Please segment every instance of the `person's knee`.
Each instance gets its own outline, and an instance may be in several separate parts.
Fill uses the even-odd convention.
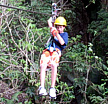
[[[53,68],[57,68],[57,64],[56,63],[52,63],[51,66]]]
[[[40,65],[40,68],[43,69],[47,67],[47,63],[44,63]]]

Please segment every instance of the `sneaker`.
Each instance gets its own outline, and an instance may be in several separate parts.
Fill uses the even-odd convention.
[[[46,89],[45,88],[40,86],[39,89],[39,94],[40,96],[45,95],[43,96],[47,95]]]
[[[56,98],[56,89],[54,88],[50,88],[49,94],[51,98],[57,99]]]

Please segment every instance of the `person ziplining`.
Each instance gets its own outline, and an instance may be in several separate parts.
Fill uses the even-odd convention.
[[[48,21],[48,25],[50,29],[51,34],[52,36],[50,40],[51,41],[49,45],[45,48],[47,49],[44,49],[40,59],[40,80],[39,95],[46,95],[48,94],[45,88],[45,74],[47,67],[50,67],[51,69],[51,86],[49,90],[49,96],[52,98],[56,98],[56,91],[55,87],[57,72],[57,68],[59,64],[59,62],[61,55],[62,50],[65,48],[68,42],[68,33],[66,32],[64,32],[64,30],[67,25],[66,19],[64,17],[60,16],[57,18],[55,18],[57,15],[54,15],[54,16],[49,18]],[[54,9],[55,9],[55,13],[56,14],[56,10],[55,8],[56,8],[55,6],[57,5],[55,4],[53,4]]]

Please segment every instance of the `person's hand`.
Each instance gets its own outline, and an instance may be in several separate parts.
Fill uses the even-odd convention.
[[[50,30],[51,34],[55,37],[58,33],[57,29],[54,27],[50,28]]]
[[[52,24],[53,18],[51,16],[48,20],[48,22],[51,22]]]

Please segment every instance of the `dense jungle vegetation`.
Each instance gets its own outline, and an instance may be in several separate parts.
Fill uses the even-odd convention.
[[[0,3],[0,104],[108,104],[108,65],[107,67],[108,61],[108,0],[1,0]],[[50,31],[48,27],[47,21],[51,15],[51,10],[53,2],[56,2],[58,6],[61,10],[59,15],[65,17],[67,21],[67,26],[65,31],[67,31],[69,35],[69,41],[67,47],[63,50],[62,55],[58,69],[57,81],[56,85],[57,93],[57,99],[52,100],[47,96],[42,98],[38,96],[38,88],[40,84],[40,80],[39,76],[40,72],[39,62],[40,56],[44,47],[44,45],[50,36]],[[50,76],[50,71],[47,72],[45,87],[49,90],[51,81]]]

